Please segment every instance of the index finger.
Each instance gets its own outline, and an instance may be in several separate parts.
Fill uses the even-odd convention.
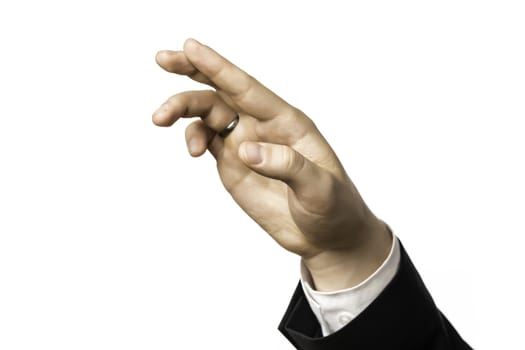
[[[209,47],[201,44],[193,39],[188,39],[184,45],[184,52],[188,59],[193,65],[196,68],[213,82],[217,88],[227,93],[235,104],[246,113],[250,114],[259,119],[264,120],[271,119],[290,110],[292,107],[285,101],[248,74],[220,55],[215,51]]]

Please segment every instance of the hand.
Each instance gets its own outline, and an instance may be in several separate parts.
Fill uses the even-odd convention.
[[[182,117],[201,117],[186,128],[186,140],[191,156],[200,156],[208,149],[215,158],[222,183],[240,207],[284,248],[301,256],[312,275],[317,290],[333,290],[351,287],[365,279],[385,260],[391,245],[391,237],[385,224],[376,218],[366,205],[344,170],[336,155],[311,120],[301,111],[287,103],[253,78],[208,47],[190,38],[184,45],[184,51],[160,51],[155,58],[165,71],[183,75],[214,88],[214,90],[182,92],[169,98],[153,115],[153,122],[159,126],[170,126]],[[239,123],[230,135],[223,138],[219,134],[236,116],[240,117]]]

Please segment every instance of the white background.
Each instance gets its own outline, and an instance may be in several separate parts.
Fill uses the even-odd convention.
[[[409,252],[436,301],[464,338],[477,349],[525,349],[522,331],[524,313],[523,253],[525,178],[524,154],[525,82],[525,11],[521,1],[447,1],[287,2],[173,1],[1,1],[0,12],[0,349],[202,349],[211,348],[292,349],[276,329],[299,277],[299,259],[281,249],[238,209],[219,183],[211,155],[195,160],[187,155],[183,134],[187,119],[166,130],[152,125],[150,115],[169,95],[199,86],[185,78],[164,73],[153,61],[159,49],[180,49],[186,37],[194,37],[219,51],[312,117],[333,146],[370,206],[393,228]]]

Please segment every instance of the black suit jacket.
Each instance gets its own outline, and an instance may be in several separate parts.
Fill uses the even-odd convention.
[[[338,331],[326,337],[322,336],[320,326],[308,303],[300,284],[298,285],[287,310],[278,328],[298,350],[359,350],[364,349],[441,350],[472,349],[462,339],[443,314],[438,310],[424,284],[402,245],[400,245],[401,256],[399,268],[394,278],[376,299],[360,314],[347,325]]]

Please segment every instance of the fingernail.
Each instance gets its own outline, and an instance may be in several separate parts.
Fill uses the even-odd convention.
[[[201,45],[197,40],[192,38],[188,38],[186,41],[184,46],[186,47],[190,46],[194,46]]]
[[[255,165],[261,163],[263,160],[262,147],[259,143],[250,142],[244,144],[244,157],[247,163],[249,163]]]
[[[165,56],[167,56],[171,53],[167,50],[160,50],[162,51],[158,51],[155,57],[155,58],[158,64],[159,63],[159,59],[162,60],[164,58],[168,58]],[[166,57],[163,57],[164,56]]]
[[[199,143],[197,139],[193,138],[191,138],[188,142],[188,149],[191,155],[196,154],[199,150]]]
[[[166,110],[167,112],[168,107],[167,103],[165,103],[161,105],[154,113],[154,115],[158,116],[162,115]]]

